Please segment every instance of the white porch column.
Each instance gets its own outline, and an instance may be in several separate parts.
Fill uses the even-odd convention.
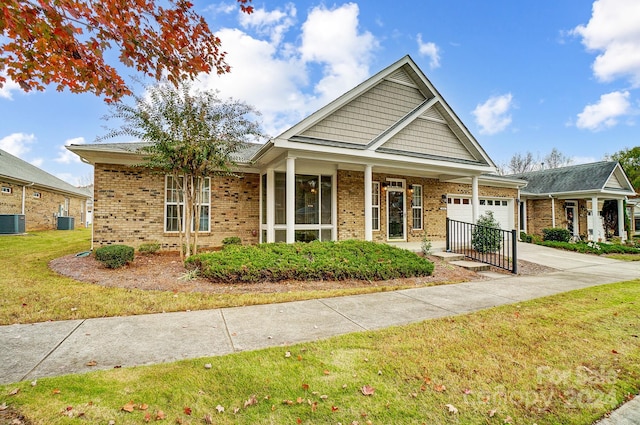
[[[372,226],[372,165],[366,165],[364,175],[364,218],[365,224],[364,228],[365,232],[365,241],[373,241]]]
[[[555,198],[551,197],[551,202],[552,224],[552,228],[554,228],[556,227],[556,223],[555,204]]]
[[[288,157],[286,161],[286,242],[291,243],[295,242],[295,157]]]
[[[478,176],[473,176],[472,179],[472,223],[477,223],[479,216],[480,204],[479,199]]]
[[[266,238],[267,240],[262,242],[272,243],[275,242],[275,228],[274,230],[275,223],[275,173],[274,169],[267,169],[266,176],[267,181],[266,190],[266,227],[267,225]]]
[[[624,202],[622,199],[618,199],[617,201],[618,219],[618,233],[623,243],[626,240],[624,228],[625,217],[624,214]]]
[[[597,242],[597,240],[603,236],[599,234],[599,228],[600,226],[599,221],[598,198],[597,196],[592,198],[592,207],[591,211],[592,215],[592,230],[593,228],[592,240]]]

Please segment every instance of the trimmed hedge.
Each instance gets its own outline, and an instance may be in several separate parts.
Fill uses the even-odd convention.
[[[569,230],[562,228],[547,228],[543,230],[543,241],[551,241],[568,242],[571,238],[571,234]]]
[[[279,243],[250,246],[227,245],[223,251],[198,254],[190,257],[186,261],[187,265],[199,268],[203,276],[215,282],[231,282],[235,281],[256,283],[265,281],[300,280],[344,280],[348,279],[369,280],[381,280],[429,275],[433,272],[434,264],[410,251],[380,243],[350,240],[338,242],[318,242],[287,244]]]
[[[109,245],[97,249],[95,252],[96,259],[105,265],[106,267],[115,269],[121,267],[134,260],[134,248],[126,245]]]

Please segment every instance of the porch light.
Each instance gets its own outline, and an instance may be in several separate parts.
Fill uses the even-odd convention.
[[[413,194],[413,187],[409,187],[408,189],[408,193],[411,194]]]
[[[442,203],[447,203],[447,195],[445,194],[444,193],[441,197]]]
[[[381,188],[384,192],[387,189],[388,183],[384,182],[381,184]]]

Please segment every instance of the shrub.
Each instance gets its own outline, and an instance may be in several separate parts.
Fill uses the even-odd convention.
[[[584,242],[573,243],[554,241],[544,241],[539,244],[545,246],[562,249],[583,253],[598,254],[596,255],[617,253],[618,254],[640,254],[640,249],[631,247],[625,245],[594,242],[591,241],[586,243]]]
[[[145,255],[157,253],[160,249],[161,247],[160,243],[144,243],[139,246],[138,251],[140,253]]]
[[[377,280],[431,275],[434,265],[427,259],[419,256],[412,252],[385,244],[362,241],[317,242],[289,244],[279,243],[262,244],[254,246],[229,245],[223,251],[203,253],[192,256],[186,260],[187,267],[198,267],[202,276],[216,282],[259,282],[270,281],[274,282],[291,279],[298,280],[344,280],[348,279]]]
[[[530,235],[523,231],[521,231],[520,234],[520,240],[523,242],[527,243],[531,243],[533,240],[533,239],[532,235]]]
[[[499,224],[494,217],[492,211],[487,211],[485,214],[479,217],[477,222],[473,229],[471,241],[473,248],[480,253],[490,253],[498,251],[501,247],[502,243],[502,236]]]
[[[233,237],[228,237],[223,239],[222,241],[222,245],[224,246],[235,245],[241,245],[242,243],[241,238],[236,236],[231,236]]]
[[[425,231],[421,244],[421,250],[423,255],[427,256],[432,254],[432,244],[427,235]]]
[[[547,228],[543,230],[543,241],[549,241],[568,242],[571,238],[571,234],[568,229],[558,228]]]
[[[123,266],[134,259],[134,248],[126,245],[109,245],[97,249],[95,252],[96,259],[102,263],[108,268],[118,268]]]

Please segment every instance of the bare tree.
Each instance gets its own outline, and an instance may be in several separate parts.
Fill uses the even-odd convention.
[[[557,148],[553,148],[549,154],[544,157],[544,163],[546,168],[558,168],[566,166],[572,164],[572,159],[559,151]]]
[[[514,154],[507,165],[508,171],[512,174],[519,174],[528,172],[533,171],[537,168],[537,164],[531,152],[526,152],[526,154],[522,154],[518,153]]]

